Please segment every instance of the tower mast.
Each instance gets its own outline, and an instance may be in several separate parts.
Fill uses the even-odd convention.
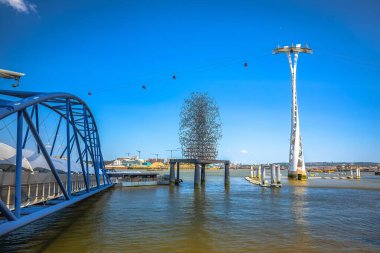
[[[278,47],[272,51],[273,54],[286,53],[289,63],[291,75],[292,96],[291,117],[291,135],[290,140],[289,163],[289,169],[288,176],[289,178],[303,180],[307,178],[301,138],[299,121],[298,112],[297,93],[296,88],[296,75],[297,65],[299,53],[306,53],[310,54],[314,51],[307,46],[301,48],[301,44],[297,44],[295,47],[293,44],[290,46]]]

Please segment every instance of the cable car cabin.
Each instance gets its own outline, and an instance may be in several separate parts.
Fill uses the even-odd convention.
[[[121,185],[126,187],[145,186],[151,186],[160,184],[164,184],[160,182],[162,181],[161,178],[158,173],[142,172],[136,171],[138,172],[109,172],[107,173],[109,177],[110,177],[112,181],[116,178],[118,183],[121,183]]]

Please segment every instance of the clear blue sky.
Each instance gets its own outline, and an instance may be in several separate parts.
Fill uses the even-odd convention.
[[[161,1],[40,1],[32,0],[16,5],[15,0],[0,0],[0,67],[26,73],[19,89],[35,91],[65,91],[81,96],[89,104],[98,122],[105,159],[111,159],[139,149],[145,158],[152,157],[151,153],[158,153],[165,158],[170,154],[164,150],[179,147],[178,137],[179,113],[183,99],[193,91],[207,91],[219,104],[223,127],[223,137],[220,143],[220,157],[237,162],[266,162],[287,161],[289,149],[291,89],[289,68],[285,55],[272,55],[271,50],[278,45],[306,43],[315,50],[313,55],[300,55],[297,82],[300,123],[306,161],[380,161],[380,26],[380,1]],[[9,81],[0,80],[1,88],[9,87]],[[174,72],[178,80],[170,79]],[[148,88],[144,91],[141,87],[144,83]],[[247,60],[249,68],[242,67]]]

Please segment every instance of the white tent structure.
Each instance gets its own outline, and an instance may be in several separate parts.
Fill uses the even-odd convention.
[[[49,166],[42,154],[39,154],[31,150],[27,149],[23,149],[23,155],[22,164],[23,170],[33,173],[35,170],[37,168],[50,170]],[[0,169],[5,171],[16,165],[16,149],[4,143],[0,143]],[[63,159],[52,158],[51,157],[52,161],[56,169],[60,171],[67,172],[67,161]],[[71,171],[74,173],[80,173],[82,172],[80,164],[75,162],[71,161]],[[93,167],[89,166],[89,171],[94,171]]]

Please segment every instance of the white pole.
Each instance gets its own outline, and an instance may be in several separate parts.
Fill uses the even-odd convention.
[[[265,165],[261,165],[261,180],[263,186],[265,183]]]
[[[261,180],[261,175],[262,165],[260,164],[257,169],[257,176],[258,180]]]
[[[277,184],[281,184],[281,176],[280,165],[276,165],[276,178]]]
[[[270,167],[271,179],[271,183],[272,185],[276,184],[275,177],[275,164],[271,164]]]

